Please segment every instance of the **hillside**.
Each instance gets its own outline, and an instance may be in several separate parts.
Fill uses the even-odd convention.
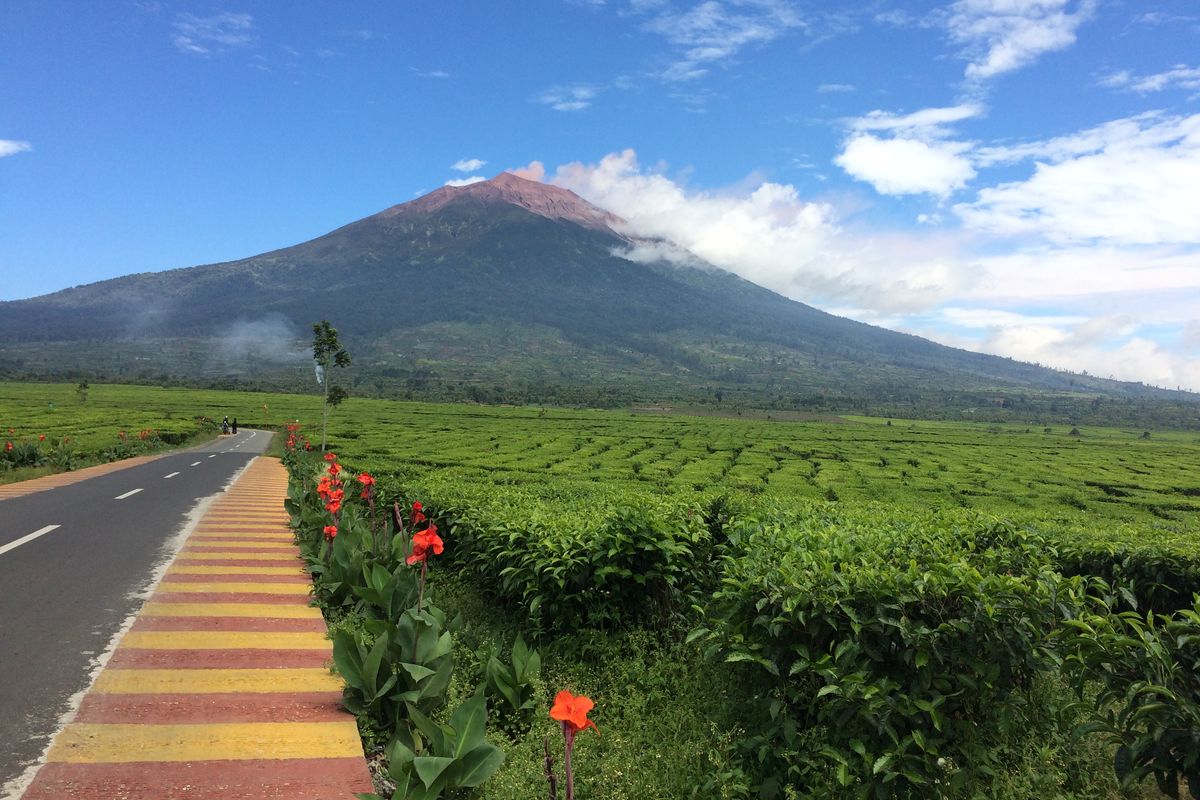
[[[1197,418],[1196,396],[1076,375],[957,349],[830,315],[700,262],[692,266],[639,263],[620,257],[631,244],[618,219],[566,190],[505,174],[462,188],[446,187],[295,246],[232,262],[123,277],[0,305],[0,370],[6,375],[109,378],[301,389],[311,384],[307,328],[322,317],[336,324],[355,359],[352,380],[360,393],[492,401],[576,402],[609,406],[634,401],[709,403],[923,415],[979,414],[1076,415],[1122,406],[1124,416],[1145,414],[1147,403],[1184,423]]]

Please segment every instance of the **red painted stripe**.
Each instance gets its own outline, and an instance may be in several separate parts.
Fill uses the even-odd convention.
[[[326,722],[348,719],[348,713],[341,708],[341,694],[337,692],[301,693],[153,694],[87,694],[81,704],[73,721],[87,723],[124,723],[169,724],[243,722]]]
[[[322,618],[308,619],[278,618],[224,617],[165,617],[142,616],[137,619],[130,630],[137,631],[223,631],[246,632],[311,632],[324,633],[327,628]]]
[[[24,800],[100,800],[104,798],[120,798],[124,800],[335,800],[346,800],[357,792],[372,792],[371,782],[363,759],[357,758],[165,762],[139,762],[119,764],[84,764],[50,763],[43,766],[24,796]]]
[[[152,602],[189,604],[204,603],[238,603],[292,605],[309,606],[311,597],[305,595],[294,595],[251,593],[183,592],[157,591],[151,598]]]
[[[160,650],[118,647],[113,653],[109,663],[109,668],[134,669],[165,669],[170,668],[193,669],[252,669],[309,668],[326,666],[332,662],[332,652],[329,648],[308,650],[244,649],[218,650],[188,649]]]
[[[168,572],[164,579],[174,583],[198,582],[196,583],[213,582],[266,583],[309,584],[312,580],[298,569],[295,575],[229,574],[200,574]]]

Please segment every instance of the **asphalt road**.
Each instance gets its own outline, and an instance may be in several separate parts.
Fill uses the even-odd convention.
[[[81,482],[0,502],[0,787],[15,778],[40,757],[58,727],[73,695],[87,688],[97,661],[126,620],[139,608],[158,570],[174,556],[190,513],[201,500],[221,491],[235,474],[266,448],[271,433],[245,430],[212,443]]]

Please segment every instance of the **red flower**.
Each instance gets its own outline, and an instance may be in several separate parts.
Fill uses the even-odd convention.
[[[341,467],[335,462],[330,462],[328,469],[329,474],[335,476],[341,471]]]
[[[331,500],[325,506],[326,510],[333,514],[337,514],[340,510],[342,504],[340,500]]]
[[[369,473],[363,473],[358,476],[357,480],[365,486],[372,486],[375,484],[375,480]]]
[[[417,501],[412,503],[412,509],[414,513],[419,513],[423,511],[423,506],[421,502]]]
[[[7,441],[5,445],[5,449],[6,451],[10,451],[12,450],[14,446],[12,442],[11,441]]]
[[[39,442],[44,441],[45,441],[46,437],[45,434],[40,434],[38,438]]]
[[[431,524],[429,528],[414,535],[413,540],[413,553],[407,557],[407,564],[412,565],[419,562],[426,562],[431,552],[435,555],[443,553],[444,547],[443,541],[437,534],[436,525]]]
[[[587,719],[587,714],[594,706],[593,702],[587,697],[582,695],[576,696],[565,690],[557,693],[554,704],[550,711],[551,718],[562,722],[566,731],[572,736],[577,733],[590,727],[598,731],[593,721]]]
[[[333,525],[324,526],[323,532],[326,540],[331,542],[336,536],[338,532],[337,526]]]
[[[328,462],[332,462],[336,461],[337,457],[335,453],[331,452],[327,452],[324,456],[324,460]]]
[[[414,527],[427,521],[427,517],[423,512],[423,505],[419,502],[414,502],[412,505],[413,511],[410,524]]]

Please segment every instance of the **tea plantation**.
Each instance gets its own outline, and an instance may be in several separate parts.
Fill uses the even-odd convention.
[[[428,593],[453,636],[453,670],[433,719],[445,721],[509,662],[518,635],[538,650],[542,668],[521,687],[526,702],[511,708],[489,690],[488,740],[506,751],[505,761],[470,797],[546,797],[543,739],[559,729],[546,714],[558,689],[590,696],[601,735],[580,734],[575,751],[575,782],[579,798],[922,797],[1085,798],[1200,793],[1200,604],[1200,434],[1157,431],[948,423],[847,417],[789,421],[654,413],[398,403],[350,398],[331,415],[329,441],[347,475],[369,472],[376,479],[370,509],[354,496],[330,520],[313,493],[322,460],[304,454],[303,443],[319,441],[320,398],[95,385],[83,401],[71,386],[0,384],[0,427],[29,442],[42,430],[104,445],[121,428],[178,426],[193,433],[228,413],[248,428],[300,420],[293,455],[293,512],[317,573],[317,591],[345,651],[357,641],[366,654],[398,601],[383,589],[412,572],[402,557],[411,544],[380,510],[420,502],[445,541],[445,553],[429,559]],[[400,732],[355,695],[367,745],[395,748]],[[409,664],[408,680],[437,680]]]

